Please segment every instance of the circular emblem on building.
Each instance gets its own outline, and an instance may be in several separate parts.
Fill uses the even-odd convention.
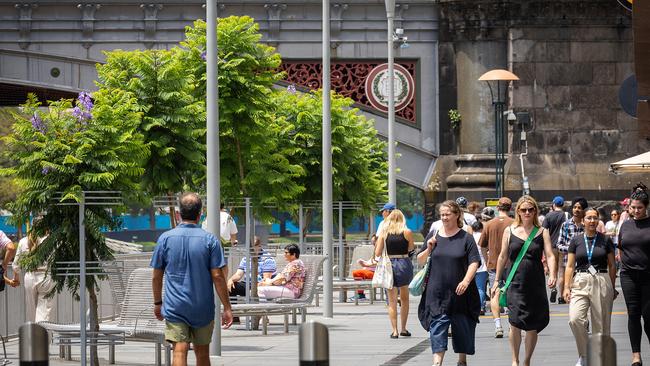
[[[380,64],[371,70],[366,79],[365,83],[366,95],[371,105],[375,108],[383,112],[388,112],[388,97],[389,91],[388,64]],[[414,96],[415,84],[414,79],[407,69],[400,65],[395,64],[394,73],[394,81],[395,111],[399,111],[405,108],[412,100]]]

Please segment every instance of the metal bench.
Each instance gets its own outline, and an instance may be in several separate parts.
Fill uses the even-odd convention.
[[[303,290],[300,297],[296,299],[280,299],[270,302],[264,302],[244,304],[232,304],[233,316],[262,316],[262,326],[264,335],[268,334],[268,316],[275,315],[284,315],[284,332],[288,334],[288,318],[291,313],[293,320],[293,324],[297,323],[297,312],[301,312],[301,321],[305,323],[306,319],[307,308],[311,306],[316,293],[316,287],[318,279],[325,257],[320,255],[301,255],[300,258],[303,262],[306,270]]]
[[[119,320],[113,324],[101,323],[97,334],[92,335],[96,340],[96,344],[108,344],[112,347],[116,344],[124,343],[123,338],[134,341],[156,343],[155,364],[161,366],[161,352],[164,344],[165,350],[165,365],[169,366],[171,362],[171,347],[165,342],[164,335],[165,323],[157,320],[153,313],[153,306],[151,300],[151,285],[153,269],[149,268],[135,268],[130,275],[121,306]],[[68,347],[79,338],[80,330],[80,324],[57,324],[43,321],[42,325],[59,340],[61,345]],[[113,364],[114,351],[110,350],[110,360]],[[120,334],[123,339],[120,343]]]
[[[353,290],[355,293],[359,290],[367,290],[370,294],[370,304],[373,304],[375,299],[375,289],[373,288],[371,280],[358,280],[354,279],[352,274],[354,270],[362,268],[357,262],[358,259],[362,259],[366,260],[370,258],[374,257],[374,246],[370,245],[361,245],[354,247],[350,265],[349,277],[343,280],[333,280],[333,291],[346,291]],[[321,280],[317,286],[317,293],[320,294],[323,292],[323,284]],[[355,295],[355,305],[359,304],[358,298]],[[319,306],[319,299],[316,295],[316,306]],[[345,302],[345,295],[341,298]],[[383,299],[383,290],[380,295]]]

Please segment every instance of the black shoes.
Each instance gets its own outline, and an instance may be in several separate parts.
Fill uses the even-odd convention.
[[[560,297],[558,300],[558,304],[566,304],[566,300],[565,302],[564,298]]]
[[[557,299],[557,291],[556,289],[552,289],[550,295],[549,301],[552,303],[555,303]]]
[[[410,337],[411,335],[411,333],[407,330],[402,332],[398,335],[405,337]]]
[[[400,336],[396,334],[392,334],[391,332],[390,337],[392,339],[398,339],[399,337]]]

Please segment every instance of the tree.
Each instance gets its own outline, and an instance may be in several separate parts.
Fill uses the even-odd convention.
[[[386,144],[379,139],[372,122],[359,113],[358,108],[352,108],[352,100],[332,93],[331,105],[333,201],[355,201],[360,203],[364,214],[375,213],[376,203],[385,200],[385,193],[387,164],[385,150]],[[322,92],[294,93],[285,90],[273,93],[273,102],[276,106],[275,114],[282,118],[284,125],[282,138],[291,150],[290,161],[303,167],[306,174],[296,180],[307,189],[298,197],[302,201],[320,200],[322,196]],[[358,212],[344,211],[344,219],[348,224]],[[312,213],[308,211],[307,221],[311,221]]]
[[[283,77],[277,71],[281,60],[275,49],[260,42],[259,26],[248,16],[219,18],[218,35],[219,62],[218,67],[219,94],[221,194],[224,199],[234,199],[250,197],[260,206],[275,205],[282,209],[288,207],[304,189],[299,180],[305,173],[300,164],[289,158],[293,153],[291,146],[281,139],[285,134],[285,125],[276,119],[272,96],[273,84]],[[181,43],[182,48],[174,50],[189,72],[193,74],[196,84],[193,89],[197,99],[205,100],[206,67],[205,63],[206,41],[206,22],[199,20],[186,30],[186,40]],[[256,213],[263,216],[269,212],[261,209]]]
[[[65,286],[77,297],[79,289],[79,276],[60,276],[60,272],[65,273],[67,267],[60,262],[79,260],[79,223],[78,206],[56,206],[55,197],[63,196],[62,201],[80,202],[84,191],[120,191],[126,199],[134,199],[140,190],[139,179],[145,170],[141,167],[142,158],[148,157],[148,150],[143,141],[143,136],[137,132],[140,121],[140,115],[134,94],[119,90],[111,92],[101,91],[94,94],[94,104],[89,94],[82,92],[75,104],[70,100],[52,101],[46,110],[39,109],[40,104],[32,94],[22,107],[24,114],[14,114],[15,121],[12,133],[4,138],[9,156],[16,163],[12,167],[0,169],[0,174],[12,177],[21,189],[10,208],[13,213],[14,223],[24,223],[29,217],[30,213],[42,215],[42,219],[35,221],[32,229],[38,237],[48,236],[38,247],[27,256],[21,258],[21,264],[26,271],[32,271],[45,262],[47,266],[47,273],[56,283],[55,291],[60,292]],[[86,206],[85,213],[86,241],[86,261],[101,261],[113,259],[102,232],[102,228],[117,229],[118,222],[104,206]],[[90,321],[91,329],[98,330],[96,285],[98,277],[88,275],[86,284],[89,295]],[[91,348],[91,360],[97,362],[96,346]]]
[[[0,208],[5,208],[8,203],[14,201],[18,192],[18,188],[11,178],[7,177],[0,177],[0,187],[3,187],[0,191]],[[5,136],[9,134],[14,120],[13,114],[18,111],[14,108],[0,108],[0,136]],[[10,158],[0,156],[0,168],[11,166],[12,163]],[[1,140],[0,143],[0,151],[5,151],[6,148]]]
[[[124,90],[133,94],[136,98],[137,110],[143,113],[137,130],[143,134],[145,142],[151,152],[144,164],[145,172],[142,177],[142,190],[151,197],[172,195],[181,191],[198,189],[198,178],[205,175],[205,104],[203,99],[195,97],[193,74],[187,72],[186,67],[174,52],[165,50],[127,51],[116,50],[106,53],[106,64],[98,66],[98,87],[104,93],[118,93]],[[173,206],[169,211],[173,227],[176,223]]]

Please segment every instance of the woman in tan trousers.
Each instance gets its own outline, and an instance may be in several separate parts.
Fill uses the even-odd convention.
[[[598,212],[592,208],[585,210],[584,223],[584,234],[574,236],[569,245],[563,295],[566,301],[570,303],[569,312],[569,324],[576,340],[579,357],[576,366],[581,366],[586,364],[588,336],[588,324],[587,313],[591,312],[590,322],[593,334],[600,333],[610,335],[612,305],[615,295],[614,286],[616,275],[614,249],[613,243],[609,237],[597,231],[599,220]]]

